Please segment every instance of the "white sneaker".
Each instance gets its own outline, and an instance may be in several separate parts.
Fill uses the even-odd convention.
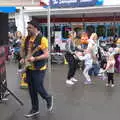
[[[8,98],[3,98],[2,101],[8,101]]]
[[[70,80],[66,80],[66,84],[73,85],[74,83],[74,82]]]
[[[77,79],[73,78],[71,78],[71,81],[75,82],[79,81]]]
[[[112,84],[111,87],[114,87],[116,85]]]
[[[87,80],[83,83],[86,85],[92,84],[92,82],[91,81],[87,81]]]
[[[21,73],[22,71],[22,69],[18,69],[18,73]]]
[[[111,86],[107,83],[106,83],[106,87]]]
[[[30,110],[30,112],[29,113],[24,115],[24,116],[28,118],[31,117],[38,115],[40,112],[35,110]]]

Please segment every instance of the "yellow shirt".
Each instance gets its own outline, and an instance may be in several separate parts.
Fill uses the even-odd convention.
[[[48,49],[48,39],[46,37],[42,37],[40,46],[41,50]],[[33,64],[27,69],[33,70],[36,70]],[[22,42],[21,47],[24,48],[25,48],[25,38]],[[45,65],[41,68],[40,69],[40,70],[44,70],[47,69],[47,65]],[[29,41],[34,43],[35,37],[31,37],[30,39],[31,40]]]

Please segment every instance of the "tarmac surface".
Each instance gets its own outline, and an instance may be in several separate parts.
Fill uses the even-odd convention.
[[[52,65],[51,82],[48,79],[48,71],[46,74],[45,82],[45,86],[54,97],[54,107],[52,112],[50,113],[47,111],[45,102],[40,98],[40,115],[32,118],[25,118],[24,115],[26,113],[30,110],[31,107],[29,95],[27,89],[20,89],[20,81],[17,77],[17,65],[13,63],[6,64],[7,70],[7,76],[8,88],[12,91],[24,102],[24,106],[20,106],[14,98],[10,95],[8,97],[9,100],[4,103],[0,104],[0,120],[53,120],[120,120],[120,73],[115,74],[115,82],[116,86],[113,88],[109,87],[105,87],[105,83],[106,81],[101,80],[97,77],[92,77],[93,81],[93,85],[85,85],[83,84],[84,80],[83,73],[79,70],[77,71],[76,76],[76,77],[79,81],[74,85],[70,87],[65,84],[66,77],[67,71],[67,65]]]

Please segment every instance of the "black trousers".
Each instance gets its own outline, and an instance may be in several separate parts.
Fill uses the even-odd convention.
[[[112,83],[113,85],[114,83],[114,73],[107,73],[108,80],[108,84]]]
[[[68,70],[67,79],[69,80],[73,77],[74,77],[76,71],[78,67],[78,60],[76,60],[72,54],[68,53],[66,53],[65,55],[66,61],[67,59],[69,69]]]

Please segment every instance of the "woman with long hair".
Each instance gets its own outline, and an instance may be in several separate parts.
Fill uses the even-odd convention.
[[[78,63],[78,62],[74,57],[73,53],[75,52],[75,45],[73,41],[75,36],[73,35],[75,35],[73,31],[69,32],[69,37],[66,44],[66,50],[65,57],[68,63],[68,68],[69,66],[67,77],[66,84],[73,85],[75,81],[76,83],[78,80],[74,78],[75,73],[77,69]]]

